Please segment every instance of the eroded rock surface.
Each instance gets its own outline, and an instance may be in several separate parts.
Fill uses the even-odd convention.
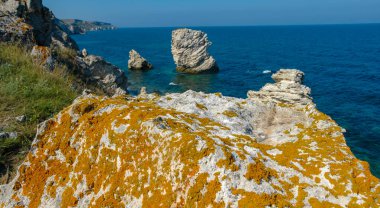
[[[76,49],[78,48],[76,44],[55,22],[55,17],[50,10],[43,6],[41,0],[28,0],[24,1],[12,0],[3,0],[0,5],[0,40],[7,42],[21,41],[25,45],[32,47],[34,45],[54,47],[66,47]]]
[[[345,142],[342,129],[331,118],[317,110],[314,105],[292,105],[278,102],[274,97],[271,103],[268,97],[261,99],[241,99],[225,97],[220,94],[207,94],[189,91],[182,94],[169,94],[163,97],[144,93],[138,97],[119,97],[113,98],[101,97],[85,94],[52,119],[41,124],[31,150],[24,163],[20,166],[17,177],[9,184],[0,187],[0,207],[157,207],[380,207],[380,181],[371,174],[368,163],[356,159]],[[263,138],[256,136],[260,131],[267,136]]]
[[[135,50],[131,50],[129,53],[129,55],[128,68],[132,70],[148,70],[153,68],[153,65],[150,63],[144,58],[136,51]]]
[[[293,105],[311,105],[313,104],[311,96],[311,89],[304,85],[303,84],[304,73],[301,71],[293,69],[282,69],[271,77],[277,82],[273,84],[266,84],[259,92],[251,91],[247,92],[250,99],[263,101],[268,102],[272,102],[288,104]]]
[[[126,94],[128,85],[128,80],[123,70],[111,64],[106,61],[100,56],[89,55],[81,59],[85,62],[90,74],[89,78],[94,79],[97,84],[109,95],[119,94]]]
[[[211,45],[211,43],[208,39],[207,34],[203,32],[189,29],[179,29],[172,32],[172,52],[175,63],[178,71],[186,73],[193,73],[214,72],[218,71],[218,67],[216,62],[214,58],[209,54],[208,49]]]

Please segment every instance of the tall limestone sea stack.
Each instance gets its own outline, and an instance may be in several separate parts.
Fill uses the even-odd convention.
[[[214,58],[209,54],[208,49],[211,45],[211,43],[208,39],[207,34],[203,32],[189,29],[177,29],[172,32],[172,44],[171,48],[173,57],[178,71],[186,73],[190,73],[194,74],[208,72],[217,72],[219,69],[216,62]]]
[[[0,186],[0,207],[154,207],[380,207],[380,181],[371,174],[368,163],[356,159],[346,144],[342,129],[328,116],[318,111],[311,98],[298,92],[307,86],[300,85],[304,73],[297,70],[282,70],[273,76],[277,83],[269,85],[258,92],[250,92],[248,99],[241,99],[191,91],[160,96],[152,94],[138,97],[101,97],[88,94],[84,95],[52,119],[41,124],[31,150],[25,161],[20,167],[16,178],[9,184]]]

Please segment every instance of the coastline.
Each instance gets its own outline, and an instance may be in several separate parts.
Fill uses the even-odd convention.
[[[13,43],[16,38],[31,47],[29,52],[41,69],[45,69],[47,74],[53,72],[58,64],[64,64],[66,72],[74,75],[85,87],[83,93],[70,105],[54,116],[39,125],[31,149],[11,182],[0,186],[0,207],[24,206],[29,207],[84,207],[88,206],[113,207],[141,207],[145,206],[182,207],[186,206],[255,207],[276,206],[280,207],[355,206],[380,207],[380,180],[371,174],[369,164],[356,158],[347,145],[343,129],[332,118],[318,110],[311,96],[311,89],[304,84],[304,72],[293,69],[283,69],[271,75],[274,81],[263,86],[257,91],[245,91],[247,98],[227,97],[220,93],[204,93],[191,90],[181,93],[168,93],[162,96],[155,93],[148,93],[144,87],[138,96],[127,95],[128,81],[124,71],[108,62],[104,58],[79,51],[76,42],[52,21],[54,16],[43,16],[49,11],[40,3],[31,1],[23,2],[16,1],[3,8],[14,12],[1,17],[5,21],[21,18],[17,26],[0,25],[1,41]],[[181,58],[182,42],[178,37],[175,62],[186,69],[193,67],[207,71],[218,65],[206,49],[212,44],[207,41],[207,34],[199,32],[202,41],[189,48],[201,47],[194,52],[210,62],[204,64]],[[45,28],[38,21],[43,21],[52,28],[50,35],[42,32]],[[15,4],[23,8],[27,4],[20,18],[16,12]],[[100,92],[92,92],[86,88],[92,87]]]

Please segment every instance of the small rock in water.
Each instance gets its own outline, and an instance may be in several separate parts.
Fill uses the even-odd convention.
[[[269,74],[273,72],[270,70],[265,70],[264,69],[263,74]]]
[[[82,55],[83,57],[87,57],[88,55],[88,53],[86,49],[83,49],[82,51]]]
[[[139,97],[140,96],[146,96],[147,94],[147,92],[146,87],[142,87],[140,91]]]
[[[134,70],[148,70],[153,68],[153,65],[150,63],[144,58],[136,51],[135,50],[131,50],[129,53],[129,56],[130,58],[128,62],[128,68]]]

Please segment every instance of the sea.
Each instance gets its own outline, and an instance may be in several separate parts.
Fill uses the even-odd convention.
[[[356,157],[370,163],[372,172],[375,176],[380,177],[380,24],[359,24],[357,25],[321,25],[299,26],[261,26],[239,27],[189,27],[193,29],[202,30],[208,34],[209,40],[213,43],[209,50],[216,59],[221,71],[216,74],[189,75],[176,72],[174,63],[171,53],[171,31],[177,28],[125,28],[109,31],[90,32],[84,35],[78,35],[73,37],[81,48],[86,48],[89,53],[102,56],[108,61],[116,65],[125,71],[130,83],[129,91],[136,95],[142,86],[147,87],[148,92],[168,93],[173,92],[183,92],[190,89],[209,93],[220,92],[226,96],[245,98],[248,90],[258,90],[267,83],[273,82],[270,75],[280,69],[300,69],[306,73],[305,84],[312,89],[312,96],[319,110],[331,116],[341,126],[347,130],[345,134],[347,142]],[[149,71],[129,71],[127,66],[130,49],[135,49],[154,65],[154,69]]]

